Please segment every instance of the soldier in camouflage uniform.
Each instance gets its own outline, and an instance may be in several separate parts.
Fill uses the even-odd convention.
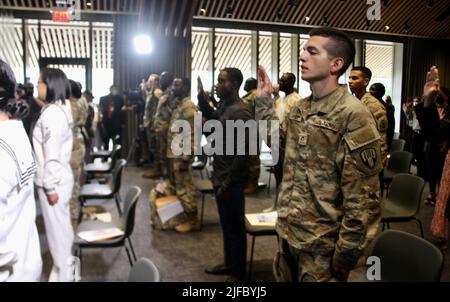
[[[338,79],[352,62],[355,52],[353,42],[345,33],[329,28],[317,28],[310,31],[310,37],[300,56],[302,64],[302,79],[310,83],[313,95],[296,102],[292,107],[287,119],[287,129],[279,134],[287,139],[284,166],[284,174],[279,193],[276,229],[280,239],[280,247],[274,262],[274,273],[277,281],[316,281],[347,280],[349,271],[353,269],[377,231],[380,217],[380,198],[378,174],[382,167],[378,131],[371,115],[362,103],[338,85]],[[270,80],[262,66],[259,71],[258,96],[256,103],[257,117],[264,120],[277,119],[270,96],[271,90]]]
[[[85,154],[86,150],[85,143],[82,132],[86,123],[87,115],[87,111],[80,100],[82,96],[81,87],[79,84],[71,80],[71,90],[72,94],[70,98],[73,120],[73,126],[72,130],[73,138],[73,143],[72,154],[70,162],[74,178],[74,182],[70,204],[70,208],[72,220],[72,224],[75,230],[76,229],[77,223],[79,200],[78,200],[80,189],[80,181]]]
[[[275,111],[277,115],[280,122],[280,127],[285,131],[287,123],[287,118],[291,109],[295,103],[301,99],[300,95],[294,90],[294,86],[296,81],[295,75],[291,73],[284,73],[282,77],[278,80],[279,89],[286,95],[277,99],[274,103]],[[281,142],[280,145],[279,161],[274,167],[274,174],[276,181],[277,191],[282,180],[283,174],[284,151],[285,142]]]
[[[167,138],[169,127],[171,113],[168,107],[170,103],[170,97],[171,87],[173,80],[173,76],[167,72],[162,72],[160,79],[161,88],[164,94],[160,97],[154,120],[154,129],[157,139],[157,147],[159,151],[155,153],[155,162],[159,161],[160,165],[160,169],[159,174],[152,175],[152,177],[167,176],[168,169],[167,160],[166,153],[167,155]]]
[[[249,155],[249,173],[248,182],[244,191],[245,194],[251,194],[256,192],[258,187],[258,182],[260,174],[260,167],[261,163],[259,158],[260,146],[257,147],[258,155]],[[257,80],[253,78],[250,78],[245,81],[244,90],[248,93],[242,97],[243,101],[248,104],[252,111],[252,116],[255,117],[254,102],[256,96]]]
[[[183,233],[199,229],[199,224],[197,212],[197,201],[192,170],[192,165],[195,156],[194,149],[195,145],[194,140],[194,116],[197,110],[196,107],[189,97],[190,87],[190,81],[185,78],[177,78],[173,81],[172,90],[172,94],[173,98],[168,107],[171,112],[171,116],[167,140],[168,176],[171,184],[174,188],[177,196],[183,206],[186,216],[185,220],[175,227],[176,231]],[[180,131],[176,124],[186,120],[190,124],[190,129],[184,129],[182,135],[173,131]],[[190,143],[190,147],[187,151],[183,147],[185,143]],[[179,152],[183,150],[188,152]]]
[[[383,164],[386,162],[388,153],[387,136],[388,121],[386,109],[384,105],[368,92],[366,90],[372,76],[372,72],[367,67],[359,66],[353,68],[349,77],[349,85],[350,89],[355,96],[366,106],[372,115],[375,120],[380,136],[380,142],[381,152]]]
[[[163,94],[159,86],[160,76],[155,74],[150,75],[146,84],[146,101],[144,117],[143,123],[146,131],[148,148],[149,153],[150,161],[152,168],[144,174],[144,177],[150,178],[156,175],[160,175],[160,163],[157,154],[159,151],[158,149],[157,138],[154,127],[155,116],[159,101],[159,99]]]

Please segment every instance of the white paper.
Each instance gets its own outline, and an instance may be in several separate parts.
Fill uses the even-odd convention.
[[[275,211],[271,211],[273,212],[264,213],[246,214],[246,216],[251,225],[258,226],[271,226],[275,227],[275,226],[277,219],[277,212]]]
[[[184,210],[179,200],[176,200],[176,201],[168,203],[157,209],[158,214],[162,223],[164,224],[167,221],[183,212]]]
[[[105,228],[107,229],[94,230],[90,231],[86,231],[78,233],[78,236],[84,240],[88,242],[100,241],[117,237],[125,235],[124,234],[124,232],[118,228]]]

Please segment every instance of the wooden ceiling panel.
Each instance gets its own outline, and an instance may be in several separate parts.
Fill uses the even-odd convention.
[[[450,38],[450,15],[440,22],[434,20],[450,7],[450,0],[434,0],[434,5],[430,8],[426,7],[427,0],[396,0],[387,1],[387,5],[384,5],[385,1],[381,1],[381,19],[373,21],[367,26],[366,17],[369,6],[365,0],[301,0],[298,6],[291,6],[287,0],[236,0],[232,1],[200,0],[197,5],[196,18],[231,18],[226,16],[226,9],[230,4],[234,10],[231,19],[253,22],[252,21],[283,24],[284,25],[299,25],[324,26],[323,18],[327,16],[328,26],[343,29],[365,31],[373,33],[386,33],[408,36],[418,36],[438,38]],[[205,14],[200,15],[200,9],[205,9]],[[305,24],[306,15],[311,19]],[[405,31],[406,23],[410,30]],[[385,31],[385,26],[389,26],[389,30]]]
[[[365,0],[301,0],[298,6],[291,6],[286,0],[136,0],[80,0],[82,13],[133,14],[138,16],[142,22],[159,25],[161,33],[175,34],[184,33],[188,30],[193,16],[197,18],[205,17],[209,18],[234,19],[252,22],[252,21],[295,25],[323,26],[323,17],[327,17],[328,26],[344,29],[381,33],[385,32],[385,25],[389,26],[388,33],[402,35],[419,36],[439,38],[450,38],[450,15],[440,22],[434,20],[450,7],[450,0],[434,0],[434,5],[428,9],[425,0],[392,0],[381,6],[381,20],[371,22],[369,27],[366,23],[366,15],[369,7]],[[0,0],[0,9],[38,11],[45,11],[56,5],[56,0]],[[233,11],[232,16],[227,16],[227,10],[230,5]],[[306,15],[311,19],[305,24]],[[205,14],[200,13],[201,8],[205,10]],[[404,30],[407,23],[409,31]]]

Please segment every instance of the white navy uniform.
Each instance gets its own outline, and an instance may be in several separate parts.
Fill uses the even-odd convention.
[[[32,282],[39,281],[42,269],[42,263],[39,239],[35,221],[36,217],[36,209],[33,179],[36,172],[36,165],[30,142],[21,121],[15,120],[8,120],[0,122],[0,246],[0,281],[22,282]]]
[[[69,204],[72,192],[73,184],[73,175],[70,164],[73,143],[72,130],[73,119],[69,100],[63,105],[60,100],[52,104],[48,104],[42,108],[39,118],[33,131],[33,145],[35,152],[37,167],[37,172],[35,181],[43,214],[48,244],[53,260],[53,266],[49,281],[68,281],[68,268],[72,254],[72,247],[74,236],[71,220]],[[57,192],[60,200],[53,206],[48,203],[47,194],[51,194]]]

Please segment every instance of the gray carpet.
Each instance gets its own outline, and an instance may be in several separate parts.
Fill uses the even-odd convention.
[[[137,206],[135,227],[132,236],[133,244],[138,258],[143,257],[150,258],[160,270],[162,281],[167,282],[207,282],[224,281],[226,277],[205,274],[203,269],[207,266],[217,264],[223,261],[222,235],[215,201],[212,196],[208,195],[205,204],[204,225],[202,231],[185,234],[179,234],[173,231],[152,230],[149,221],[148,191],[155,185],[155,181],[142,178],[143,169],[131,166],[126,168],[123,176],[121,193],[124,194],[129,186],[136,185],[140,186],[143,191]],[[126,281],[130,270],[130,265],[124,248],[111,248],[109,249],[99,249],[83,250],[83,256],[81,266],[81,278],[83,282]],[[256,238],[252,281],[273,281],[272,272],[272,260],[275,254],[277,247],[276,236]],[[257,193],[246,197],[246,212],[257,212],[267,208],[273,204],[274,192],[274,179],[272,179],[270,196],[266,189],[262,189]],[[51,267],[51,257],[47,246],[42,218],[39,214],[37,222],[40,235],[44,266],[42,281],[47,281]],[[433,241],[429,228],[434,208],[423,204],[419,216],[423,223],[426,239]],[[415,222],[398,224],[391,224],[391,228],[401,230],[419,235],[419,229]],[[350,275],[350,281],[365,281],[365,273],[361,270],[357,270]],[[450,268],[448,264],[448,251],[441,281],[450,281]],[[113,216],[117,217],[114,202],[104,205],[113,212]],[[263,171],[261,175],[260,181],[268,183],[268,173]],[[248,254],[250,254],[251,237],[248,236]]]

